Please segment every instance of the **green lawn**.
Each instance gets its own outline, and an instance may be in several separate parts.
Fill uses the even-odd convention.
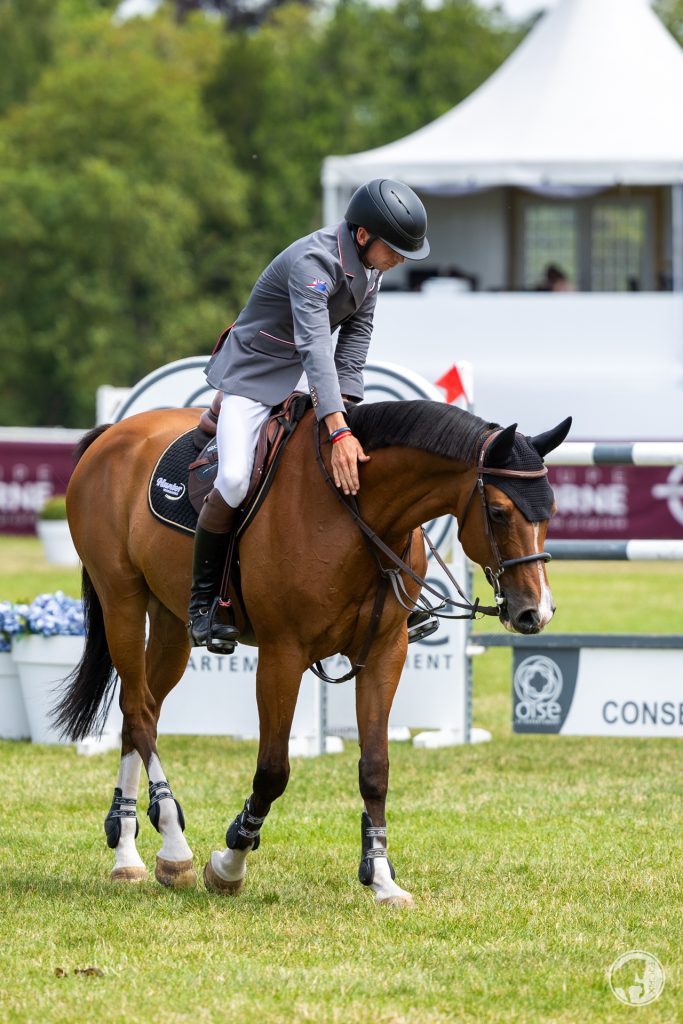
[[[106,882],[112,859],[101,828],[117,771],[116,753],[81,759],[71,749],[0,743],[3,783],[0,834],[0,1022],[223,1022],[235,1015],[259,1021],[406,1024],[447,1021],[596,1024],[634,1019],[667,1023],[683,1019],[683,886],[678,858],[683,828],[681,797],[683,747],[677,741],[512,736],[510,726],[510,652],[495,649],[475,661],[474,723],[493,732],[492,743],[430,752],[393,743],[389,809],[390,845],[399,881],[417,898],[417,910],[404,912],[377,907],[355,879],[359,850],[357,750],[348,742],[343,754],[293,763],[290,787],[267,821],[261,849],[252,857],[246,889],[235,901],[211,897],[202,889],[171,893],[150,882],[135,888],[114,888]],[[553,630],[675,632],[683,626],[683,571],[674,565],[558,564],[550,568],[558,610]],[[256,745],[216,738],[162,737],[160,752],[188,818],[187,835],[200,868],[248,794]],[[668,977],[659,1001],[638,1011],[619,1004],[609,990],[605,972],[618,955],[634,947],[656,953]],[[1,541],[1,597],[27,596],[57,586],[77,594],[77,574],[44,577],[39,555],[27,541],[34,562],[28,571]],[[142,801],[140,851],[150,868],[160,839],[146,820]],[[103,975],[74,974],[92,965]]]

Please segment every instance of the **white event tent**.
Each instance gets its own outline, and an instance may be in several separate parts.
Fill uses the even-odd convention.
[[[408,182],[425,197],[456,197],[507,186],[551,197],[578,195],[623,186],[669,186],[664,217],[670,225],[667,246],[674,290],[683,290],[683,132],[680,125],[683,106],[683,52],[645,0],[560,0],[556,7],[542,17],[520,46],[484,84],[447,114],[400,140],[364,153],[326,158],[323,170],[325,222],[338,220],[354,187],[370,178],[388,175]]]

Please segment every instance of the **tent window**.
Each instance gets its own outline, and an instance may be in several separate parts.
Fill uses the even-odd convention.
[[[518,225],[521,230],[520,247],[515,253],[515,285],[527,291],[542,288],[546,270],[552,263],[565,274],[571,287],[584,291],[605,292],[618,292],[654,289],[654,257],[655,253],[654,222],[654,204],[652,196],[625,197],[604,195],[578,200],[535,200],[523,198],[518,207]]]
[[[637,290],[642,287],[643,267],[647,237],[647,224],[646,211],[642,204],[633,203],[595,205],[592,210],[591,225],[591,288],[596,291],[615,291]]]
[[[544,277],[546,268],[551,264],[558,266],[573,281],[577,281],[578,271],[578,221],[576,207],[571,204],[541,204],[531,203],[525,206],[524,215],[523,288],[532,289],[537,288]]]

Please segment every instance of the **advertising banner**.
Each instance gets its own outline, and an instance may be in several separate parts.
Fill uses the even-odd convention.
[[[551,642],[519,643],[514,644],[512,703],[513,731],[517,733],[558,733],[569,735],[654,737],[683,737],[683,696],[679,682],[683,677],[683,636],[557,636]]]
[[[16,439],[0,436],[0,534],[35,534],[36,515],[49,497],[64,493],[73,468],[73,449],[83,431],[55,431],[35,431],[17,432],[20,436]]]
[[[549,480],[554,490],[558,510],[549,527],[548,538],[561,540],[683,539],[683,465],[671,467],[603,466],[549,466]]]

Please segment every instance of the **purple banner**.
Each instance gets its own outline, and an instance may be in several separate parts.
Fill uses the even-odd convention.
[[[549,537],[556,539],[683,539],[683,466],[660,468],[625,466],[556,467],[549,467],[549,479],[555,491],[558,511],[550,526]],[[0,445],[0,533],[34,534],[36,514],[50,496],[64,493],[73,468],[73,441],[55,442],[1,440]]]
[[[36,515],[49,497],[64,493],[73,468],[73,442],[4,441],[0,442],[0,534],[35,534]]]
[[[619,539],[683,539],[683,466],[658,468],[629,466],[556,467],[549,467],[549,479],[555,492],[558,510],[550,525],[548,536],[554,539],[614,540]]]

